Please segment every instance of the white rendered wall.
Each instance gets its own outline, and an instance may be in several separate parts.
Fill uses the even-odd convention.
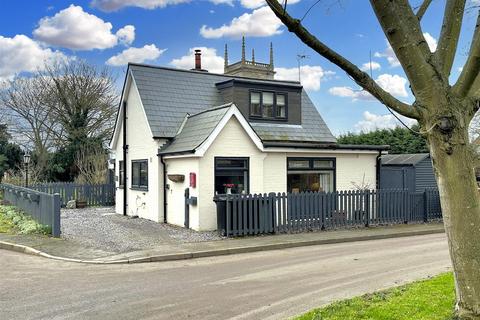
[[[138,215],[139,217],[159,222],[163,222],[163,168],[157,155],[159,147],[165,143],[165,139],[153,139],[143,108],[138,91],[133,81],[127,96],[127,139],[128,149],[126,166],[127,182],[127,202],[128,206],[127,211],[127,215]],[[140,191],[131,189],[131,160],[148,160],[148,191]],[[119,137],[115,146],[114,146],[116,162],[116,175],[118,178],[119,167],[118,162],[123,159],[123,126],[121,126]],[[123,215],[123,189],[117,188],[116,195],[116,212]],[[116,182],[118,188],[119,181]]]
[[[200,177],[199,172],[199,158],[178,158],[174,159],[165,159],[167,175],[184,175],[185,179],[183,182],[174,182],[170,180],[167,180],[168,187],[167,192],[167,223],[180,226],[184,226],[185,217],[184,196],[185,189],[189,187],[189,177],[190,173],[195,173],[199,182]],[[191,229],[199,230],[199,219],[198,210],[199,206],[190,205],[190,216],[189,223]],[[196,188],[190,188],[190,197],[199,197],[200,189],[198,184]]]

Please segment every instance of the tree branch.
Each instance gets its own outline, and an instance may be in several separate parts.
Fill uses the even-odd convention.
[[[442,81],[444,80],[438,71],[438,67],[433,60],[433,56],[423,35],[420,24],[410,5],[407,0],[397,0],[393,1],[385,0],[370,0],[371,5],[374,10],[378,20],[391,46],[403,68],[410,82],[411,87],[417,100],[421,103],[428,100],[437,94],[437,90],[432,84],[438,80]]]
[[[480,71],[480,11],[479,11],[471,45],[468,58],[458,79],[456,83],[453,87],[454,92],[463,97],[475,93],[476,89],[474,85],[476,79]]]
[[[445,6],[444,16],[442,26],[441,32],[436,52],[435,54],[442,67],[443,73],[447,79],[450,75],[455,56],[457,49],[463,18],[465,8],[466,0],[448,0]]]
[[[418,10],[416,14],[418,20],[420,21],[423,17],[425,13],[430,5],[432,1],[433,0],[424,0],[422,4]]]
[[[322,56],[343,70],[352,77],[357,84],[370,93],[382,103],[399,113],[407,117],[418,119],[420,116],[417,110],[410,105],[400,101],[384,90],[366,73],[362,71],[355,65],[345,58],[324,44],[313,35],[301,24],[300,20],[292,18],[283,8],[277,0],[265,0],[275,14],[287,27],[289,31],[295,33],[299,39]]]

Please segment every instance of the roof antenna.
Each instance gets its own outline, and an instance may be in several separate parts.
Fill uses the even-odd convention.
[[[298,70],[298,81],[301,82],[301,61],[305,59],[309,59],[310,57],[310,56],[303,54],[297,54]]]

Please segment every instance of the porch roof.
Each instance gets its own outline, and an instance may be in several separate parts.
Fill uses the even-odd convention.
[[[179,132],[171,142],[159,150],[159,154],[188,153],[193,153],[210,135],[230,108],[232,104],[230,103],[203,111],[193,115],[187,115]]]

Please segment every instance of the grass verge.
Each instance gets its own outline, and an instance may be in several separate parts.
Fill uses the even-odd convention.
[[[347,300],[336,302],[323,308],[313,310],[296,318],[296,320],[367,320],[449,320],[454,319],[453,313],[455,301],[454,281],[452,273],[445,273],[427,280],[420,281],[387,290],[365,295]]]
[[[40,224],[34,220],[29,216],[25,214],[16,208],[12,206],[4,205],[0,205],[0,233],[30,234],[49,234],[50,232],[49,227]]]

